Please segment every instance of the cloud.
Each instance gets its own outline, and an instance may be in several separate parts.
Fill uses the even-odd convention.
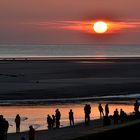
[[[72,20],[70,21],[45,21],[29,22],[23,24],[26,24],[31,25],[33,27],[38,28],[42,28],[44,30],[54,30],[52,29],[64,30],[77,31],[85,33],[95,34],[94,30],[93,32],[93,27],[94,23],[98,20],[84,21],[76,21]],[[140,32],[138,29],[140,29],[140,20],[139,19],[127,20],[123,21],[123,20],[114,21],[110,21],[102,20],[107,23],[108,27],[108,32],[107,30],[106,34],[114,34],[126,32]]]

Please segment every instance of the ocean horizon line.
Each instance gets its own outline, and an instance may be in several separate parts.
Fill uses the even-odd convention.
[[[139,60],[140,58],[140,56],[127,56],[123,55],[125,56],[20,56],[22,57],[17,56],[13,57],[15,56],[7,57],[0,57],[0,60],[110,60],[108,59],[113,60],[120,60],[118,59],[125,60]]]

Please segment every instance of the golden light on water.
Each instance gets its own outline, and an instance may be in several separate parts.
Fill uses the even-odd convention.
[[[75,123],[80,122],[84,122],[84,111],[83,109],[85,104],[71,104],[67,105],[57,105],[39,106],[24,106],[26,107],[21,106],[17,106],[13,107],[13,106],[4,107],[0,107],[1,112],[4,116],[9,122],[10,123],[9,132],[15,132],[15,124],[14,119],[17,113],[20,114],[21,117],[23,121],[21,123],[21,131],[27,131],[30,124],[32,124],[38,130],[42,130],[47,129],[47,123],[46,118],[47,120],[47,115],[49,114],[51,115],[55,113],[56,108],[60,108],[59,109],[61,113],[61,122],[62,126],[70,125],[69,124],[68,113],[70,109],[73,109],[75,121]],[[109,104],[110,114],[111,116],[117,107],[119,111],[122,108],[126,113],[133,112],[133,105],[121,104]],[[96,103],[91,103],[91,109],[92,107],[91,114],[91,120],[93,120],[99,118],[98,104]],[[105,105],[105,104],[102,104],[104,109]],[[28,119],[25,119],[26,118]]]

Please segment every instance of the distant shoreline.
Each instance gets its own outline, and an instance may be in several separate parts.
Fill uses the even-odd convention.
[[[118,60],[129,61],[127,60],[131,61],[135,61],[140,60],[140,57],[128,57],[126,56],[122,57],[124,56],[117,57],[113,56],[115,57],[91,57],[93,56],[87,57],[89,56],[85,57],[81,56],[75,57],[71,56],[73,57],[64,57],[66,56],[62,57],[49,57],[51,56],[47,57],[46,56],[44,57],[0,57],[0,60],[3,61],[9,61],[16,60],[20,60],[24,61],[25,59],[25,61],[30,60],[36,60],[34,61],[42,60],[46,61],[47,60],[51,61],[52,59],[52,61],[57,60],[55,61],[68,60],[86,60],[90,61],[90,60],[92,61],[97,60],[95,61],[108,60]]]

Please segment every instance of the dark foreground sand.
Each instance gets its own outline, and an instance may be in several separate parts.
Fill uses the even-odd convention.
[[[97,133],[95,133],[83,136],[78,138],[72,139],[73,140],[104,140],[102,139],[109,140],[136,140],[140,139],[140,121],[138,121],[133,123],[127,124],[125,124],[121,126],[114,128],[110,129]]]
[[[140,127],[140,120],[137,120],[125,123],[126,124],[113,125],[107,126],[103,126],[102,120],[95,120],[94,122],[93,120],[90,126],[84,126],[84,124],[83,123],[76,126],[74,128],[70,127],[63,128],[54,130],[44,131],[46,130],[41,131],[37,131],[35,135],[36,140],[98,140],[107,139],[112,140],[121,139],[119,140],[125,139],[123,140],[129,139],[133,140],[134,139],[139,139],[140,137],[139,133]],[[23,138],[24,136],[27,140],[28,138],[28,133],[26,132],[18,134],[12,133],[14,134],[8,134],[8,140],[20,140],[22,136]]]
[[[110,95],[114,94],[116,95],[120,94],[139,93],[140,91],[140,59],[113,59],[109,58],[111,59],[87,60],[48,60],[43,61],[43,60],[38,61],[34,60],[16,61],[18,60],[9,61],[5,60],[0,62],[0,100],[4,100],[11,99],[9,100],[22,99],[51,99],[64,98],[81,97],[85,97],[106,95]]]

